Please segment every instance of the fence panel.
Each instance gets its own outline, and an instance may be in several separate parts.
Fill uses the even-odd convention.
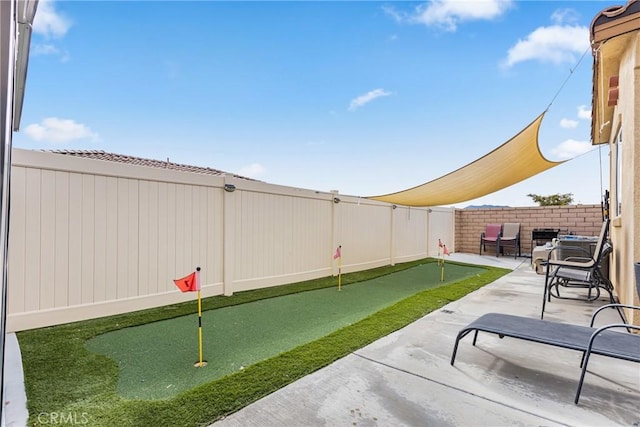
[[[325,193],[234,178],[123,164],[50,153],[15,149],[13,156],[9,248],[9,267],[8,330],[21,330],[149,308],[193,299],[193,295],[178,292],[172,281],[189,273],[198,265],[202,268],[203,297],[219,295],[322,277],[336,272],[336,263],[332,257],[337,245],[343,245],[343,272],[355,271],[435,255],[433,235],[450,237],[454,209],[439,208],[431,209],[399,207],[355,197]]]
[[[399,206],[393,211],[393,262],[401,262],[413,260],[425,257],[427,253],[427,247],[428,237],[427,230],[429,213],[427,209],[423,209]]]

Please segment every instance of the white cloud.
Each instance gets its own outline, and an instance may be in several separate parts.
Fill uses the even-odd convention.
[[[34,55],[55,55],[60,53],[59,49],[55,46],[51,44],[34,44],[31,49],[30,52]]]
[[[579,21],[579,14],[574,9],[566,8],[562,8],[564,9],[559,9],[553,12],[551,19],[554,23],[559,25],[564,24],[573,24]]]
[[[584,141],[580,141],[569,139],[560,144],[550,151],[561,160],[570,159],[590,151],[594,148],[589,142]]]
[[[581,105],[577,107],[578,111],[578,118],[588,120],[590,120],[592,111],[591,108],[590,108],[585,105]]]
[[[30,138],[36,141],[41,141],[53,143],[66,143],[75,140],[87,139],[95,142],[99,141],[99,137],[97,133],[92,132],[90,128],[83,124],[77,123],[74,120],[51,117],[52,118],[46,118],[39,124],[33,124],[29,125],[24,129],[24,133]]]
[[[388,15],[392,17],[395,21],[400,23],[404,22],[408,20],[408,15],[405,13],[400,12],[393,8],[393,7],[384,5],[386,6],[382,6],[382,10]]]
[[[243,167],[239,170],[238,175],[244,176],[250,178],[256,178],[262,175],[266,172],[266,168],[260,164],[254,163]]]
[[[385,7],[383,10],[399,22],[417,23],[441,28],[447,31],[455,31],[460,23],[468,21],[481,20],[492,20],[504,14],[513,4],[513,0],[479,0],[471,1],[449,0],[431,0],[430,2],[417,6],[412,13],[406,13],[400,12],[390,7]]]
[[[579,123],[578,121],[564,118],[560,120],[560,126],[563,128],[570,129],[576,129]]]
[[[33,44],[30,50],[30,53],[35,56],[40,56],[47,55],[58,56],[61,62],[67,62],[70,58],[70,54],[66,51],[61,51],[59,48],[52,44]]]
[[[554,25],[547,27],[539,27],[530,34],[523,40],[519,40],[516,45],[509,49],[507,56],[502,65],[505,67],[510,67],[520,62],[531,60],[536,60],[558,64],[567,62],[572,63],[589,48],[589,30],[583,26],[568,26]]]
[[[34,32],[42,35],[46,37],[63,37],[68,31],[72,24],[70,20],[56,10],[54,0],[40,0],[38,4],[33,27]]]
[[[359,96],[353,99],[350,103],[349,110],[352,111],[376,99],[376,98],[388,96],[392,94],[392,93],[379,88]]]
[[[60,57],[60,61],[64,63],[70,60],[70,55],[68,51],[63,51],[65,52],[61,52]]]

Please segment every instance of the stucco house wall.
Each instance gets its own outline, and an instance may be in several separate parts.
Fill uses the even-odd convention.
[[[610,271],[610,276],[621,303],[639,305],[636,282],[640,277],[635,277],[634,264],[640,261],[640,153],[638,147],[640,136],[640,52],[640,2],[631,0],[622,5],[606,7],[593,18],[590,28],[590,36],[593,58],[592,119],[591,139],[593,144],[607,144],[610,149],[611,226],[610,233],[614,249]],[[635,324],[640,324],[640,312],[627,309],[627,315]]]
[[[640,305],[635,286],[634,262],[640,261],[640,171],[640,151],[637,147],[640,139],[640,75],[639,66],[640,34],[636,34],[625,47],[621,54],[618,72],[620,94],[613,117],[611,137],[609,141],[611,155],[610,164],[612,189],[611,200],[611,214],[612,220],[610,233],[614,248],[612,268],[610,273],[621,303]],[[640,313],[628,311],[628,316],[640,324]],[[621,182],[617,184],[618,171],[621,167]],[[621,148],[617,136],[621,133]],[[619,203],[621,207],[621,214],[616,209]],[[621,161],[616,160],[620,157]]]

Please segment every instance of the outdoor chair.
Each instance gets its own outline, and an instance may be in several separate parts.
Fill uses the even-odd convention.
[[[604,289],[609,295],[609,303],[615,303],[616,302],[613,296],[613,285],[607,276],[604,272],[603,265],[613,251],[613,247],[608,240],[603,246],[600,255],[593,266],[589,268],[575,268],[562,266],[556,267],[549,282],[547,292],[547,301],[550,301],[552,297],[560,299],[584,299],[591,301],[598,299],[601,293],[599,289]],[[561,288],[585,288],[589,290],[585,298],[567,296],[563,296],[559,293]],[[570,258],[575,260],[575,257]]]
[[[612,306],[619,308],[625,307],[631,309],[640,310],[640,307],[620,304],[609,304],[601,307],[593,313],[589,327],[585,326],[555,322],[513,315],[497,313],[486,313],[459,331],[456,338],[450,363],[453,367],[456,357],[459,341],[470,333],[474,331],[473,346],[477,343],[478,331],[496,334],[501,338],[509,337],[583,352],[580,366],[582,369],[575,396],[574,403],[578,404],[589,360],[592,354],[635,362],[640,362],[640,334],[619,332],[613,329],[640,330],[640,326],[625,323],[619,324],[610,324],[597,328],[593,327],[596,316],[599,312]],[[553,363],[553,359],[549,359],[548,363]],[[638,290],[640,294],[640,285]]]
[[[520,223],[505,223],[502,228],[502,232],[499,239],[499,243],[501,252],[504,253],[505,248],[513,248],[514,258],[521,256],[520,237]]]
[[[575,397],[574,403],[578,404],[590,357],[593,354],[640,363],[640,333],[632,333],[633,330],[640,332],[640,326],[627,323],[623,315],[623,322],[605,325],[598,328],[594,327],[596,316],[602,311],[609,308],[615,308],[619,310],[626,308],[634,310],[640,310],[640,306],[635,306],[616,303],[602,306],[593,312],[589,326],[584,326],[498,313],[486,313],[465,327],[457,334],[450,363],[453,367],[456,357],[459,341],[471,332],[475,332],[472,345],[476,345],[478,335],[480,331],[496,334],[501,338],[505,336],[578,351],[582,352],[581,372]],[[640,265],[635,265],[637,296],[640,296]],[[615,330],[626,329],[627,333]],[[549,363],[553,363],[553,359],[549,359]]]
[[[486,253],[486,243],[492,244],[496,246],[496,256],[498,256],[500,245],[500,237],[502,229],[502,225],[493,223],[494,224],[487,224],[484,232],[482,232],[480,240],[480,255],[482,255],[483,249]]]
[[[541,318],[543,320],[546,303],[553,297],[561,299],[584,299],[592,301],[600,297],[600,288],[608,291],[610,303],[616,303],[613,293],[613,287],[607,276],[602,272],[602,263],[606,261],[613,249],[607,239],[609,220],[603,222],[597,244],[592,255],[586,251],[584,257],[572,257],[564,259],[553,259],[555,248],[550,251],[546,264],[545,284],[543,291],[543,299],[541,311]],[[561,296],[559,287],[570,288],[586,288],[588,292],[585,298]],[[585,250],[577,247],[573,250]]]

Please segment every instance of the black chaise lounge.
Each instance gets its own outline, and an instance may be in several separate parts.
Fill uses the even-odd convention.
[[[612,307],[624,307],[640,310],[640,307],[617,304],[607,304],[595,311],[592,316],[590,327],[555,322],[519,316],[496,313],[489,313],[480,317],[460,331],[457,335],[450,363],[454,365],[459,341],[471,332],[474,332],[473,345],[476,345],[477,337],[479,331],[497,334],[500,338],[509,337],[580,351],[583,353],[581,366],[582,370],[577,389],[574,402],[578,403],[590,356],[593,354],[636,362],[640,362],[640,334],[614,331],[613,329],[634,329],[640,332],[640,326],[632,325],[625,323],[608,325],[597,328],[592,327],[596,316],[602,310]],[[637,289],[640,295],[640,283]]]

